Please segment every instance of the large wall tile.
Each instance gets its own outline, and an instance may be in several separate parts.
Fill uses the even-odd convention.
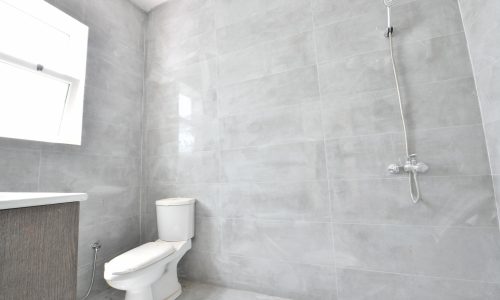
[[[241,22],[246,19],[254,17],[260,14],[265,14],[270,15],[274,13],[283,13],[287,11],[292,11],[298,8],[308,7],[308,0],[276,0],[272,1],[264,0],[214,0],[216,12],[216,24],[218,28]]]
[[[290,144],[237,150],[223,151],[221,155],[222,173],[222,180],[226,182],[257,181],[275,181],[282,182],[291,181],[318,180],[326,178],[325,159],[322,142],[313,142],[309,143]]]
[[[414,205],[410,198],[408,176],[399,176],[389,179],[339,180],[331,183],[333,203],[333,218],[335,222],[375,224],[429,225],[445,227],[450,226],[489,226],[494,227],[498,224],[492,185],[490,176],[438,177],[430,177],[426,175],[419,176],[421,192],[423,199],[418,205]]]
[[[229,219],[224,221],[222,225],[223,242],[223,252],[238,256],[258,258],[263,257],[283,261],[316,264],[325,264],[330,265],[334,263],[333,254],[333,243],[330,223],[318,223],[294,221],[253,220],[237,219]],[[255,238],[260,238],[259,242],[255,244]]]
[[[267,183],[259,182],[222,184],[220,188],[220,205],[223,217],[232,218],[247,218],[291,220],[330,221],[330,207],[328,189],[328,183],[325,181],[310,181],[308,182],[278,183],[274,182]]]
[[[218,181],[219,176],[219,159],[217,153],[213,151],[203,151],[201,152],[189,152],[174,154],[173,153],[166,156],[149,157],[146,162],[147,181],[149,184],[157,182],[170,183],[214,183]]]
[[[388,164],[397,163],[400,156],[401,158],[402,151],[396,151],[400,148],[396,148],[391,134],[385,134],[381,135],[376,135],[353,137],[333,139],[326,141],[326,148],[329,177],[333,179],[348,178],[371,178],[375,177],[379,178],[391,176],[387,171]]]
[[[492,284],[470,281],[445,279],[417,276],[413,276],[345,269],[341,269],[337,270],[339,295],[340,299],[359,300],[419,300],[423,299],[450,300],[467,300],[472,299],[493,300],[500,297],[500,286],[496,284]]]
[[[241,113],[245,113],[251,111],[265,111],[270,108],[319,101],[318,77],[316,67],[307,67],[294,70],[236,84],[219,88],[218,93],[219,111],[221,115],[228,115]]]
[[[322,62],[379,50],[389,50],[389,41],[383,36],[387,29],[385,8],[382,2],[374,1],[370,4],[364,1],[366,7],[377,4],[377,8],[359,10],[367,13],[365,15],[350,19],[331,19],[332,25],[320,27],[316,30],[316,39],[318,47],[318,60]],[[393,8],[391,18],[394,29],[394,45],[440,37],[461,32],[463,29],[460,14],[456,0],[446,0],[440,1],[425,0],[421,1],[413,1]],[[332,4],[320,3],[323,1],[315,0],[318,7],[332,6],[337,4],[338,8],[342,7],[343,2]],[[355,7],[362,1],[351,1],[348,5]],[[343,13],[350,12],[347,7]]]
[[[402,130],[401,120],[397,97],[395,90],[385,90],[383,91],[362,94],[358,94],[353,96],[339,96],[327,95],[322,98],[323,103],[322,116],[325,133],[325,138],[329,139],[333,138],[393,132],[397,132]]]
[[[390,226],[378,225],[346,225],[336,225],[334,230],[335,236],[336,262],[338,267],[357,268],[388,272],[416,274],[500,283],[500,242],[498,228],[474,228],[430,227]]]
[[[490,168],[488,162],[488,156],[484,139],[483,129],[481,125],[473,125],[475,126],[453,127],[430,130],[412,131],[409,134],[410,146],[411,152],[418,154],[419,159],[427,163],[430,167],[427,175],[447,176],[460,175],[485,175],[490,174]]]
[[[418,42],[404,44],[395,48],[395,59],[397,63],[400,82],[401,86],[413,85],[457,78],[471,77],[471,69],[464,33]],[[329,62],[319,66],[320,85],[322,94],[349,95],[366,92],[378,91],[395,87],[389,51],[376,51],[365,54]]]
[[[160,40],[169,45],[178,45],[189,38],[195,36],[211,31],[215,29],[215,16],[212,4],[212,0],[176,0],[169,1],[154,9],[149,15],[147,33],[147,40]]]
[[[237,23],[221,28],[217,30],[217,40],[218,52],[221,54],[241,49],[257,44],[270,41],[275,39],[298,34],[312,29],[312,21],[310,9],[310,4],[306,1],[301,1],[296,5],[292,5],[297,1],[293,1],[291,6],[285,6],[281,9],[273,10],[259,14],[254,15]]]
[[[154,156],[160,156],[175,153],[216,150],[218,146],[218,119],[202,117],[174,118],[165,118],[158,114],[158,121],[154,123],[148,122],[150,126],[155,126],[159,127],[144,132],[144,142],[146,146],[147,155]]]
[[[40,157],[40,151],[34,150],[28,150],[0,148],[0,190],[4,192],[35,192],[38,188],[39,173]]]
[[[321,117],[321,108],[318,102],[314,104],[305,104],[276,109],[270,109],[265,112],[259,113],[232,116],[221,118],[220,125],[220,131],[221,147],[225,149],[238,148],[267,145],[303,142],[323,140]]]
[[[218,57],[218,85],[223,86],[240,82],[259,78],[265,76],[307,66],[312,66],[315,62],[314,44],[312,32],[307,32],[285,38],[282,38],[269,42],[250,47],[243,50],[229,53]]]
[[[491,166],[491,170],[492,174],[496,175],[500,175],[500,121],[496,121],[494,122],[485,124],[484,127],[486,139],[486,143],[488,147],[488,152],[490,160]]]

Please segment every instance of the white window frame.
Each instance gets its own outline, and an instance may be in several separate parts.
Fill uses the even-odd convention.
[[[63,114],[58,135],[51,138],[44,137],[39,139],[33,138],[28,139],[46,142],[81,145],[82,126],[83,116],[84,92],[86,70],[88,35],[88,27],[55,7],[42,0],[0,0],[2,2],[24,12],[45,23],[65,33],[70,37],[68,59],[56,69],[50,69],[50,66],[46,66],[41,62],[26,61],[17,57],[3,53],[0,48],[0,60],[5,62],[32,70],[68,83],[69,85],[68,95],[65,102]],[[11,138],[23,139],[23,137],[7,136]]]

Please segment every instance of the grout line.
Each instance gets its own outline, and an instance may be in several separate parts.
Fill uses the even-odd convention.
[[[330,171],[328,165],[328,153],[326,145],[325,123],[324,104],[321,90],[320,79],[318,56],[318,50],[316,36],[316,31],[317,29],[315,25],[314,13],[312,0],[309,1],[310,9],[311,19],[313,30],[312,36],[313,40],[315,60],[316,71],[317,81],[317,86],[319,98],[320,108],[321,112],[320,113],[321,127],[323,139],[323,149],[324,159],[326,174],[326,178],[330,178]],[[330,181],[331,180],[327,180],[328,197],[329,213],[330,218],[329,230],[331,241],[333,264],[333,271],[335,278],[335,294],[337,299],[340,299],[339,292],[339,285],[337,267],[337,259],[335,243],[335,230],[333,224],[334,219],[333,216],[333,210],[332,187]]]

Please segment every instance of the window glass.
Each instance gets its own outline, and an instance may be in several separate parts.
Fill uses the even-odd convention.
[[[67,58],[70,42],[70,36],[66,33],[44,22],[39,19],[4,2],[0,1],[0,38],[0,46],[1,52],[34,64],[40,64],[52,69],[64,69]]]
[[[62,120],[65,104],[69,90],[70,84],[59,79],[45,75],[43,73],[30,70],[0,61],[0,80],[1,84],[0,93],[0,136],[36,140],[49,140],[57,137]]]

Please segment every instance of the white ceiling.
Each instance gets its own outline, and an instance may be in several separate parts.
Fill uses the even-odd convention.
[[[155,7],[169,0],[131,0],[131,1],[147,12],[148,12]]]

